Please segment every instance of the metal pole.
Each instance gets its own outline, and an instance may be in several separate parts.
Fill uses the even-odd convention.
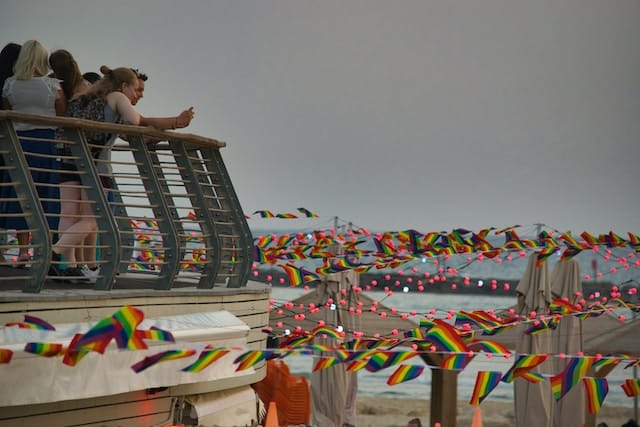
[[[634,419],[637,423],[639,419],[638,417],[639,415],[638,397],[637,393],[634,397],[633,409]],[[636,363],[633,367],[633,374],[634,380],[638,381],[638,370],[637,365]],[[636,306],[637,305],[640,299],[637,292],[636,291],[635,298],[634,297]],[[637,314],[635,310],[633,312],[633,321],[637,320],[635,319]],[[635,290],[638,290],[637,286]]]

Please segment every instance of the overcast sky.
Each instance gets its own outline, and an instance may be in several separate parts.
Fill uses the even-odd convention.
[[[640,158],[640,2],[636,0],[575,0],[265,1],[3,0],[0,6],[0,43],[22,42],[35,37],[49,49],[68,48],[84,71],[97,71],[100,65],[137,67],[151,76],[138,110],[145,116],[170,116],[193,104],[197,116],[188,131],[225,141],[224,158],[245,212],[267,209],[275,213],[295,212],[300,206],[320,214],[320,221],[336,216],[370,229],[436,231],[460,227],[476,229],[542,222],[560,230],[600,232],[640,232],[639,162]]]

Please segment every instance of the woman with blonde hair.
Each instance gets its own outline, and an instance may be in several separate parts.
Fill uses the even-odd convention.
[[[29,40],[23,44],[14,67],[14,76],[7,78],[2,89],[2,100],[3,108],[26,113],[55,116],[63,114],[67,105],[58,80],[48,76],[49,69],[48,52],[44,46],[36,40]],[[59,195],[57,184],[57,169],[55,135],[55,127],[51,127],[14,122],[15,127],[43,208],[51,231],[58,229]],[[19,202],[7,202],[0,205],[0,212],[14,214],[5,218],[0,228],[17,230],[19,250],[18,265],[25,266],[29,261],[29,233],[23,230],[28,229]],[[0,198],[16,199],[15,189],[5,185],[1,190]]]

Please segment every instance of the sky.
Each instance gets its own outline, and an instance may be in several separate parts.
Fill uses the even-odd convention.
[[[424,232],[461,228],[473,229],[542,223],[564,232],[640,232],[639,174],[640,152],[640,3],[636,0],[418,0],[229,1],[115,0],[3,0],[0,10],[0,44],[38,39],[51,51],[64,47],[72,53],[83,71],[97,71],[101,65],[138,67],[150,77],[138,109],[143,116],[173,116],[193,105],[197,116],[186,131],[227,142],[222,154],[246,215],[264,209],[277,213],[295,213],[298,207],[308,208],[329,223],[334,216],[372,230],[414,229]],[[297,227],[312,220],[252,219],[250,227]]]

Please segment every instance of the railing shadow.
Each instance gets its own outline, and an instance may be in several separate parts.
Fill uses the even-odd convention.
[[[252,260],[252,237],[220,152],[225,143],[195,135],[160,131],[150,128],[102,123],[83,120],[0,111],[0,175],[4,177],[0,185],[0,220],[4,225],[23,218],[27,228],[0,230],[0,250],[4,256],[0,261],[0,289],[18,289],[34,293],[75,280],[54,275],[52,267],[59,267],[58,261],[51,258],[52,246],[57,240],[57,227],[62,215],[50,206],[66,199],[55,200],[50,194],[60,189],[58,179],[47,182],[32,178],[41,174],[58,177],[61,161],[74,162],[81,184],[69,187],[77,192],[86,190],[88,204],[97,224],[97,243],[83,243],[77,247],[97,252],[101,272],[92,288],[99,290],[119,288],[119,283],[152,283],[154,289],[169,290],[177,286],[191,286],[203,289],[218,287],[236,288],[245,286],[249,277]],[[14,130],[14,122],[58,128],[55,138],[40,138],[30,142],[48,148],[40,152],[29,151]],[[95,155],[105,148],[88,143],[87,135],[92,132],[109,132],[119,136],[109,155]],[[32,255],[29,260],[21,260],[16,256],[20,247],[28,247]],[[87,215],[73,214],[75,219],[84,219]],[[11,211],[10,206],[20,206],[21,210]],[[22,234],[22,240],[15,239],[18,232]],[[26,232],[30,238],[24,241]]]

